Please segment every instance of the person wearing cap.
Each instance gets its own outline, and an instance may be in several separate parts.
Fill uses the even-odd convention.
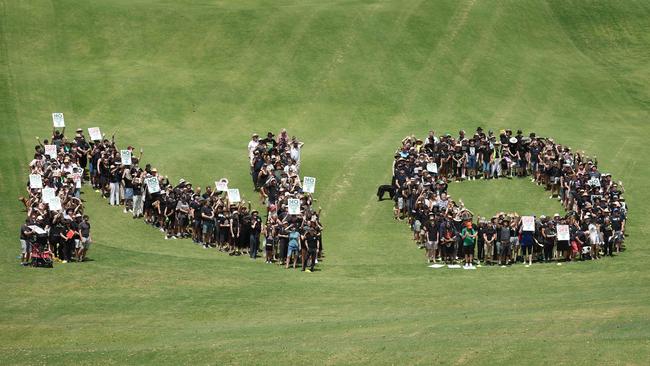
[[[463,251],[465,259],[464,267],[468,268],[473,266],[474,247],[476,242],[477,235],[477,231],[474,229],[471,221],[465,221],[465,227],[461,231],[460,235],[463,241]]]

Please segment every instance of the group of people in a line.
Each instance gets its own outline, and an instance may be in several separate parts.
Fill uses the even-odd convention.
[[[570,261],[582,259],[597,259],[604,255],[611,256],[623,249],[627,211],[622,183],[613,181],[610,175],[598,171],[597,160],[534,133],[524,136],[523,131],[501,130],[497,136],[491,131],[485,132],[479,127],[471,136],[461,130],[456,138],[448,134],[438,137],[433,130],[422,140],[412,136],[406,137],[394,156],[392,185],[389,192],[394,200],[394,215],[397,220],[407,219],[413,232],[413,238],[421,248],[426,248],[427,262],[443,261],[450,264],[462,261],[465,267],[471,267],[475,262],[506,265],[520,261],[529,266],[535,261]],[[559,200],[568,213],[563,216],[556,214],[552,217],[538,216],[524,224],[525,218],[515,213],[500,213],[489,219],[475,216],[461,201],[455,202],[446,193],[450,181],[530,177],[531,181],[551,192],[550,198]]]
[[[305,191],[300,177],[301,151],[303,144],[295,136],[290,138],[286,130],[282,129],[277,138],[271,131],[261,140],[258,134],[253,134],[248,146],[251,176],[254,188],[259,194],[260,201],[266,208],[265,235],[265,245],[267,249],[266,263],[276,262],[288,268],[292,262],[295,269],[298,257],[302,263],[303,271],[308,265],[312,271],[316,263],[323,258],[323,227],[320,220],[321,209],[315,210],[313,206],[316,200],[311,193]],[[270,254],[276,252],[270,248],[279,244],[279,256],[273,257]],[[298,202],[292,213],[290,207],[291,201]]]
[[[61,131],[54,129],[51,138],[42,141],[37,137],[33,157],[28,166],[29,180],[26,185],[26,194],[18,199],[25,205],[27,216],[20,228],[21,264],[25,265],[50,266],[56,261],[62,263],[85,261],[91,242],[89,217],[84,214],[84,206],[80,195],[83,178],[88,162],[87,157],[92,145],[84,137],[83,130],[77,129],[73,139],[65,138],[65,127]]]

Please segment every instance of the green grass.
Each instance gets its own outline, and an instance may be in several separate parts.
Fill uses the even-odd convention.
[[[290,1],[154,1],[144,0],[50,1],[0,1],[0,229],[0,358],[2,364],[539,364],[648,364],[650,331],[648,229],[643,220],[648,217],[648,112],[650,108],[649,4],[643,1]],[[318,177],[317,195],[324,210],[326,260],[317,274],[303,274],[199,249],[187,241],[165,241],[158,232],[130,219],[90,191],[84,194],[93,225],[92,263],[59,265],[52,270],[31,270],[18,266],[18,227],[24,216],[15,197],[22,193],[35,136],[47,136],[53,111],[64,111],[68,128],[100,126],[105,133],[117,132],[117,142],[144,147],[146,160],[174,179],[182,177],[203,185],[225,176],[251,199],[245,148],[250,133],[285,128],[305,141],[302,173]],[[393,222],[390,201],[376,203],[375,188],[389,181],[392,154],[404,135],[435,129],[441,133],[478,127],[489,128],[522,128],[598,156],[602,169],[624,181],[631,210],[627,253],[597,262],[470,271],[433,271],[425,267],[422,252],[415,249],[406,226]],[[451,192],[480,214],[514,210],[548,214],[560,210],[537,186],[514,182],[454,184]]]

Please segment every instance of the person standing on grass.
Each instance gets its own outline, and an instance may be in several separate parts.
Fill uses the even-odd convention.
[[[315,229],[309,228],[306,232],[304,236],[304,240],[305,244],[306,252],[302,261],[302,271],[310,272],[314,272],[314,267],[316,263],[316,255],[318,247],[318,236]],[[306,269],[308,261],[310,268]]]
[[[291,260],[293,254],[293,268],[295,269],[297,264],[298,252],[301,246],[301,235],[293,224],[287,228],[288,234],[288,248],[286,258],[286,268],[289,269],[289,264]]]
[[[467,221],[464,227],[461,232],[461,237],[463,241],[463,249],[464,253],[465,261],[464,267],[470,267],[472,266],[474,251],[475,242],[477,237],[477,231],[473,227],[471,221]]]
[[[499,228],[499,243],[498,247],[499,257],[499,265],[507,265],[511,250],[511,244],[510,240],[511,234],[510,222],[508,218],[504,218]]]
[[[493,217],[489,223],[485,227],[483,235],[484,243],[484,263],[490,262],[492,265],[494,258],[494,254],[495,244],[497,237],[497,227],[496,222],[497,218]]]
[[[253,210],[249,222],[247,223],[249,226],[249,255],[252,260],[256,259],[259,246],[260,235],[262,228],[262,221],[257,210]]]
[[[203,243],[204,248],[208,248],[213,230],[214,218],[214,213],[208,199],[203,202],[203,206],[201,209],[202,230],[203,236]]]
[[[86,259],[87,251],[89,250],[92,240],[91,242],[90,230],[91,226],[89,220],[89,216],[84,215],[81,221],[78,226],[78,230],[80,235],[80,239],[81,247],[77,253],[77,260],[82,262]]]
[[[522,226],[519,233],[521,238],[520,243],[521,251],[523,259],[524,264],[528,263],[526,267],[532,266],[533,248],[534,240],[533,235],[534,237],[534,231],[524,231]]]
[[[21,254],[21,264],[26,266],[29,262],[31,253],[31,245],[30,239],[34,233],[29,226],[30,220],[26,219],[24,224],[21,225],[20,232]]]
[[[541,230],[544,242],[543,251],[543,258],[545,262],[550,262],[553,258],[553,250],[555,245],[556,239],[556,233],[555,224],[550,220]]]

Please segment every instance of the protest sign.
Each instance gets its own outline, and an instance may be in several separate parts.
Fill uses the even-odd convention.
[[[228,179],[224,178],[220,179],[222,180],[216,181],[215,182],[216,190],[220,192],[227,192],[228,190],[228,183],[229,183]]]
[[[312,195],[315,191],[316,178],[314,177],[309,177],[305,176],[303,179],[303,191],[308,193],[312,193]]]
[[[91,140],[94,141],[101,141],[102,139],[102,135],[99,127],[91,127],[93,128],[88,128],[89,135]]]
[[[562,225],[558,224],[557,227],[557,240],[562,241],[566,241],[570,240],[569,227],[569,225]]]
[[[438,174],[438,170],[437,163],[431,162],[432,163],[428,163],[426,169],[427,167],[427,171]]]
[[[532,216],[522,216],[522,231],[535,231],[535,218]]]
[[[160,188],[158,178],[154,177],[150,177],[145,179],[145,183],[150,194],[151,193],[155,193],[160,192]]]
[[[42,201],[43,203],[47,203],[51,200],[50,199],[56,196],[54,188],[46,187],[42,189]]]
[[[40,175],[36,174],[30,174],[29,176],[30,188],[33,189],[43,189],[42,178]]]
[[[300,199],[291,198],[289,199],[288,200],[288,213],[291,215],[299,215],[300,213]]]
[[[57,149],[56,145],[44,145],[45,155],[47,155],[55,159],[57,156]]]
[[[236,189],[229,189],[227,190],[228,194],[228,199],[230,202],[231,203],[239,203],[241,200],[239,190],[235,188]]]
[[[589,179],[587,183],[587,184],[591,186],[599,187],[601,186],[600,181],[600,179],[596,177],[592,177],[594,178]]]
[[[121,150],[121,161],[122,165],[132,165],[132,154],[130,150]]]
[[[50,211],[57,211],[62,210],[62,206],[60,198],[57,196],[53,197],[48,201],[48,203]]]
[[[37,234],[39,235],[46,234],[46,231],[42,228],[38,226],[34,225],[30,225],[29,228]]]
[[[64,118],[64,117],[63,113],[57,112],[53,113],[52,114],[53,126],[56,128],[61,128],[65,127]]]

